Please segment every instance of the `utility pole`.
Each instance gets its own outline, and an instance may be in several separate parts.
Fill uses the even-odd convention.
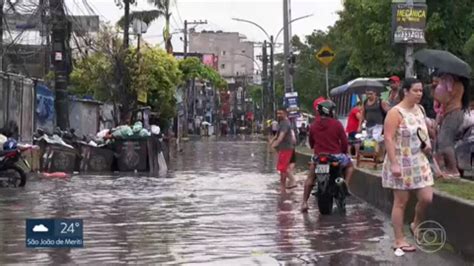
[[[44,48],[44,73],[42,73],[46,76],[49,72],[51,64],[50,65],[51,60],[50,41],[49,27],[49,23],[50,23],[47,18],[47,11],[48,9],[46,0],[39,0],[39,2],[41,13],[41,23],[42,27],[41,29],[44,34],[44,36],[46,40],[46,44]]]
[[[270,87],[271,91],[270,95],[271,103],[272,106],[271,111],[272,117],[275,117],[276,107],[275,85],[274,66],[274,48],[275,44],[273,35],[271,35],[270,38],[270,80],[271,84]]]
[[[188,27],[187,29],[188,24],[187,20],[184,20],[184,32],[183,30],[184,38],[184,47],[183,52],[185,60],[187,57],[187,41],[188,31]]]
[[[285,92],[291,92],[293,91],[293,87],[291,83],[290,70],[290,61],[289,63],[290,55],[290,38],[289,33],[290,35],[289,28],[289,10],[288,1],[290,0],[283,0],[283,12],[284,34],[284,80]]]
[[[264,121],[264,118],[270,116],[268,115],[270,108],[270,100],[272,100],[268,97],[264,97],[264,95],[270,95],[268,94],[269,86],[269,81],[267,73],[268,60],[267,53],[267,43],[265,40],[262,47],[262,68],[261,72],[262,84],[262,105],[261,109],[262,115],[262,121]]]
[[[414,45],[413,43],[409,43],[406,45],[405,58],[405,78],[413,77],[415,76],[414,67],[414,59],[413,55],[414,51]],[[413,6],[414,2],[413,0],[406,0],[406,4],[410,6]]]
[[[69,114],[67,86],[69,73],[68,64],[70,59],[68,42],[69,42],[71,27],[70,23],[66,18],[64,10],[64,0],[49,0],[52,23],[52,48],[51,61],[53,62],[55,74],[55,81],[54,86],[56,94],[56,100],[55,104],[57,117],[57,126],[64,130],[69,127]]]
[[[124,4],[124,34],[123,45],[124,49],[128,49],[129,45],[129,37],[130,19],[130,0],[123,0]]]
[[[0,71],[2,71],[4,70],[3,65],[4,54],[3,47],[4,49],[3,42],[3,30],[4,12],[3,13],[4,8],[5,0],[0,0]]]
[[[188,52],[188,26],[191,25],[198,25],[207,24],[207,20],[203,21],[202,20],[196,21],[196,20],[189,22],[186,19],[184,22],[184,32],[183,30],[184,38],[184,45],[183,54],[185,59],[187,58]],[[193,113],[193,124],[194,126],[194,122],[196,113],[196,97],[195,82],[194,77],[192,81],[192,82],[187,81],[186,90],[185,94],[188,96],[189,94],[189,84],[191,83],[191,92],[192,97],[186,97],[187,101],[191,100]],[[187,130],[188,126],[188,110],[187,106],[186,105],[185,111],[185,127]],[[188,106],[188,101],[183,103]],[[194,132],[196,131],[195,129]]]
[[[188,44],[188,25],[200,25],[207,24],[207,20],[201,21],[203,20],[196,21],[196,20],[189,22],[186,19],[184,22],[184,51],[183,49],[184,58],[187,58]]]

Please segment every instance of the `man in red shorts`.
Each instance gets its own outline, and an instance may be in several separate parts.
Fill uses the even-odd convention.
[[[277,169],[280,173],[280,182],[281,190],[283,191],[287,188],[292,188],[296,186],[296,183],[293,176],[289,171],[289,167],[295,148],[295,144],[293,138],[291,124],[288,118],[287,110],[283,107],[278,110],[277,114],[279,122],[279,127],[278,131],[277,138],[272,141],[272,147],[278,151],[278,158]],[[288,177],[289,183],[288,187],[286,187],[286,181]]]

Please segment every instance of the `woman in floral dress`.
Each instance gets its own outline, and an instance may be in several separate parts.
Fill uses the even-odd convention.
[[[431,152],[431,145],[428,140],[423,151],[421,148],[421,142],[417,133],[419,129],[428,136],[428,132],[425,121],[424,109],[419,105],[423,92],[423,87],[421,81],[411,78],[407,78],[404,82],[401,94],[402,101],[390,110],[387,114],[384,125],[384,136],[387,153],[383,166],[382,175],[382,184],[384,188],[392,189],[394,194],[394,200],[392,212],[392,221],[395,235],[394,250],[400,249],[405,252],[412,252],[416,250],[414,246],[407,243],[403,231],[404,212],[412,190],[416,193],[418,200],[415,211],[415,216],[414,221],[409,225],[413,232],[423,220],[426,209],[432,201],[433,191],[431,187],[434,182],[429,162],[425,154]]]

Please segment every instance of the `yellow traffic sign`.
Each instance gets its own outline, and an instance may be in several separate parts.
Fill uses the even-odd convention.
[[[137,100],[142,103],[146,104],[147,102],[147,91],[143,89],[142,89],[137,92]]]
[[[334,59],[335,55],[335,52],[328,46],[323,46],[318,52],[316,55],[316,59],[318,60],[327,67]]]

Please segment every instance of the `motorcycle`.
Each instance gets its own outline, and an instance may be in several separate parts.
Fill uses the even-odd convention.
[[[29,163],[22,157],[22,153],[30,148],[16,148],[18,149],[4,151],[0,151],[0,187],[23,187],[26,185],[27,173],[30,168]]]
[[[342,176],[342,168],[338,158],[333,155],[327,154],[321,154],[318,156],[313,156],[312,160],[315,165],[315,170],[317,186],[315,186],[313,194],[316,197],[319,210],[321,214],[327,215],[332,214],[334,198],[339,211],[343,213],[346,211],[346,198],[348,191],[344,178]]]

